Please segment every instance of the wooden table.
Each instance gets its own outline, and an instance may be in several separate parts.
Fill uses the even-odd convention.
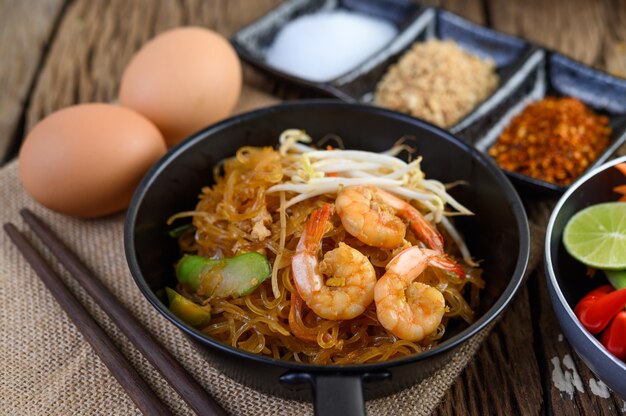
[[[277,4],[281,0],[20,0],[0,0],[0,157],[5,162],[14,158],[24,135],[41,118],[52,111],[79,102],[115,100],[120,75],[135,50],[157,33],[171,27],[190,24],[210,27],[226,35],[259,16]],[[543,268],[539,267],[529,278],[475,357],[444,397],[436,413],[442,415],[524,414],[593,415],[625,414],[626,401],[595,385],[596,378],[564,340],[548,299]],[[543,44],[591,65],[620,76],[626,76],[626,1],[614,0],[503,1],[493,0],[443,0],[421,2],[442,6],[481,24]],[[303,92],[245,68],[247,93],[266,101],[269,94],[285,99],[301,97]],[[546,204],[529,204],[531,218],[543,217],[538,206],[548,207],[551,201]],[[571,377],[580,377],[583,392],[577,389]]]

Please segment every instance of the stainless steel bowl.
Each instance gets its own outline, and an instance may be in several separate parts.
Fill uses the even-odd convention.
[[[554,311],[567,339],[576,352],[594,373],[617,394],[626,399],[626,364],[609,353],[596,338],[585,329],[575,315],[573,309],[580,299],[591,290],[607,282],[602,273],[598,273],[594,279],[585,278],[586,267],[568,254],[562,242],[563,231],[569,219],[576,213],[588,206],[604,202],[616,201],[619,195],[612,191],[614,186],[626,183],[626,177],[613,167],[617,164],[626,161],[625,156],[606,163],[589,172],[574,183],[559,200],[548,223],[545,244],[545,267],[548,287]]]

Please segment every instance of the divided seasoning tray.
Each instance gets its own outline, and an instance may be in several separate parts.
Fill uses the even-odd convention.
[[[490,111],[477,118],[473,123],[457,133],[458,137],[474,145],[477,149],[486,154],[515,116],[521,113],[527,105],[548,96],[557,97],[570,96],[580,100],[595,112],[608,117],[611,131],[607,148],[586,169],[580,176],[608,160],[626,140],[626,80],[617,78],[594,69],[556,52],[540,49],[534,52],[511,80],[496,92],[498,104],[492,107]],[[503,170],[519,189],[531,194],[562,194],[570,185],[557,185],[516,172]]]
[[[407,0],[288,0],[254,22],[236,32],[231,38],[231,42],[241,58],[250,64],[278,78],[322,92],[348,102],[359,101],[361,97],[355,96],[355,91],[345,90],[343,86],[363,77],[370,67],[387,62],[393,54],[399,53],[411,40],[405,40],[404,37],[415,38],[421,35],[433,19],[434,13],[432,9],[426,8]],[[385,46],[364,61],[356,64],[352,70],[336,79],[324,82],[318,82],[296,76],[274,67],[267,60],[267,51],[282,28],[291,21],[299,17],[320,12],[327,12],[335,10],[346,10],[380,18],[390,23],[398,30],[398,34]]]
[[[430,7],[422,7],[408,0],[288,0],[256,21],[236,32],[230,40],[242,59],[252,65],[276,77],[335,97],[347,102],[372,103],[376,86],[389,67],[403,55],[413,43],[434,38],[454,41],[462,48],[482,58],[490,58],[495,62],[501,85],[508,80],[535,48],[524,40],[480,26],[452,13]],[[397,35],[384,47],[361,63],[356,63],[352,70],[330,81],[317,82],[295,76],[271,66],[266,59],[266,53],[278,33],[289,21],[301,16],[319,11],[348,10],[384,19],[393,24],[398,31]],[[455,124],[448,128],[453,134],[465,128],[481,115],[489,111],[497,102],[490,99],[491,95]]]
[[[414,43],[431,39],[452,40],[463,49],[482,58],[490,58],[495,64],[499,79],[498,87],[484,100],[447,130],[472,144],[485,154],[511,120],[531,102],[547,96],[571,96],[579,99],[595,111],[609,117],[612,130],[609,147],[586,169],[591,169],[607,160],[626,140],[626,81],[594,69],[520,38],[502,33],[471,22],[453,13],[439,8],[425,7],[408,0],[287,0],[279,6],[234,34],[230,40],[241,58],[250,64],[275,77],[348,102],[372,103],[376,86],[386,72]],[[266,53],[278,33],[289,21],[304,15],[333,10],[348,10],[383,19],[395,26],[398,32],[383,48],[345,73],[329,81],[318,82],[298,77],[271,66],[266,59]],[[519,190],[532,193],[561,194],[568,187],[545,182],[519,173],[503,170]]]

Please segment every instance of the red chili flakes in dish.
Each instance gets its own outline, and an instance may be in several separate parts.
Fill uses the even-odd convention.
[[[516,116],[489,150],[490,154],[502,168],[555,184],[568,185],[581,175],[608,145],[611,131],[607,117],[595,113],[579,100],[569,97],[560,98],[554,97],[547,97],[526,107],[523,112]]]

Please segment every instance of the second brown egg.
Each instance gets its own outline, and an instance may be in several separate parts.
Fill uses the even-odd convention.
[[[171,30],[160,34],[142,47],[132,59],[123,74],[119,94],[120,104],[142,114],[153,122],[160,130],[165,138],[167,145],[171,146],[195,132],[230,115],[238,100],[241,89],[242,79],[241,65],[235,51],[227,40],[219,34],[209,30],[197,27],[185,27]]]

